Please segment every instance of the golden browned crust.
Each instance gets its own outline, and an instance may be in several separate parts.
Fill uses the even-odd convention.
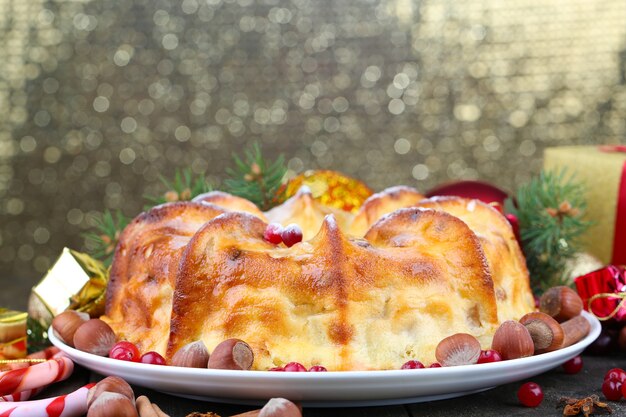
[[[471,333],[488,343],[497,323],[495,296],[482,250],[475,236],[463,222],[447,214],[430,210],[404,209],[391,214],[374,225],[363,240],[352,240],[342,233],[333,217],[328,215],[315,238],[288,248],[274,246],[262,240],[265,222],[244,213],[227,213],[212,220],[200,229],[189,243],[182,257],[174,298],[168,356],[187,343],[201,339],[211,351],[222,340],[233,337],[246,340],[255,352],[254,369],[264,369],[297,360],[307,366],[321,364],[332,370],[363,369],[396,369],[407,360],[415,358],[432,363],[436,345],[443,338],[457,332]]]
[[[222,191],[211,191],[197,196],[191,201],[198,202],[209,203],[223,208],[227,211],[239,211],[249,213],[256,216],[265,221],[266,219],[264,214],[255,204],[248,200]]]
[[[107,292],[105,320],[111,325],[119,339],[125,339],[138,344],[142,350],[164,350],[168,333],[173,291],[180,257],[189,240],[204,223],[223,213],[224,209],[208,204],[185,202],[177,202],[160,205],[136,217],[123,231],[114,255]]]
[[[510,225],[504,216],[494,208],[480,201],[456,197],[436,197],[419,202],[417,206],[446,212],[464,221],[478,237],[485,253],[489,266],[494,285],[498,307],[498,315],[501,322],[507,320],[517,320],[525,314],[534,310],[534,299],[530,288],[529,275],[524,257]]]
[[[349,233],[354,236],[363,236],[372,225],[383,216],[399,209],[413,206],[426,197],[412,187],[404,186],[395,186],[386,189],[369,197],[363,204],[355,216],[349,228]]]

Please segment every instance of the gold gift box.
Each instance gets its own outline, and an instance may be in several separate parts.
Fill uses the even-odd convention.
[[[104,296],[108,279],[108,272],[102,263],[86,255],[68,248],[64,248],[60,256],[44,277],[32,290],[29,301],[28,310],[30,317],[36,320],[46,328],[54,317],[69,308],[74,310],[87,312],[93,317],[98,317],[104,313]]]
[[[611,263],[613,252],[618,197],[623,168],[626,161],[626,153],[618,151],[614,147],[576,146],[547,148],[544,152],[544,170],[549,171],[566,169],[568,175],[574,175],[574,179],[584,184],[585,188],[585,198],[587,205],[586,219],[594,223],[581,238],[583,250],[595,256],[605,264]]]

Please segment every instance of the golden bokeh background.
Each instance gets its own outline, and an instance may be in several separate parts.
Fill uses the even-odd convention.
[[[422,0],[0,0],[0,280],[21,283],[20,297],[39,279],[65,246],[84,250],[84,235],[102,209],[121,209],[128,217],[139,213],[144,203],[143,195],[163,192],[159,175],[172,176],[177,168],[189,167],[196,173],[205,172],[218,188],[233,153],[257,140],[267,155],[285,154],[290,175],[316,168],[339,170],[359,178],[375,190],[397,184],[409,184],[424,191],[444,182],[461,179],[482,179],[511,191],[541,169],[543,148],[560,145],[626,142],[626,2],[622,0],[517,0]]]

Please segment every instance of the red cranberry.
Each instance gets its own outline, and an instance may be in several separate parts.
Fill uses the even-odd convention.
[[[519,400],[521,404],[527,407],[536,407],[542,402],[544,395],[542,390],[540,386],[533,382],[527,382],[520,387],[517,394]]]
[[[149,351],[144,354],[140,357],[140,362],[142,363],[158,365],[166,365],[166,362],[164,358],[158,353],[153,351]]]
[[[276,372],[285,372],[285,369],[282,367],[272,367],[274,368],[270,368],[269,371]]]
[[[432,363],[429,367],[430,368],[440,368],[443,366],[440,363],[436,362]]]
[[[626,373],[623,369],[619,368],[612,368],[605,374],[604,379],[604,380],[613,379],[623,383],[626,381]]]
[[[415,360],[414,360],[410,360],[408,361],[402,365],[400,369],[422,369],[426,367],[419,361]]]
[[[327,372],[327,370],[324,366],[318,365],[313,365],[309,370],[309,372]]]
[[[287,372],[307,372],[307,369],[301,364],[297,362],[290,362],[284,366],[284,371]]]
[[[622,397],[622,382],[618,380],[614,379],[605,379],[602,385],[602,391],[606,399],[612,401],[619,401]]]
[[[269,242],[275,244],[279,244],[282,242],[282,238],[283,226],[278,223],[270,223],[266,228],[264,235],[264,239]]]
[[[290,247],[297,243],[302,242],[303,234],[301,228],[296,224],[288,224],[283,230],[281,234],[282,240],[286,246]]]
[[[583,367],[583,361],[581,356],[576,356],[563,364],[563,369],[566,374],[575,374],[581,371]]]
[[[140,359],[140,353],[137,347],[133,343],[126,341],[120,341],[114,345],[111,349],[109,353],[109,357],[114,359],[133,362],[138,362]]]
[[[489,363],[502,361],[502,357],[501,356],[497,351],[493,350],[489,349],[491,350],[482,350],[480,354],[479,358],[477,362],[478,364],[485,363]]]

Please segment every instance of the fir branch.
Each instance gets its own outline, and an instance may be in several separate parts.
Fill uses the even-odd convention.
[[[162,176],[159,178],[167,190],[162,195],[156,196],[150,196],[146,195],[145,197],[151,204],[145,207],[146,210],[154,206],[168,202],[183,201],[188,201],[201,194],[208,192],[212,190],[212,186],[207,180],[203,173],[195,177],[190,168],[186,168],[181,171],[177,169],[173,180],[169,180]]]
[[[27,345],[28,353],[31,354],[40,351],[52,345],[48,338],[47,331],[47,327],[45,327],[38,321],[29,316],[27,319]]]
[[[233,155],[235,165],[235,169],[229,168],[226,171],[230,178],[226,179],[224,182],[227,191],[232,194],[245,198],[253,202],[262,210],[268,210],[280,200],[280,195],[282,182],[287,169],[284,163],[284,157],[282,154],[273,162],[264,158],[263,157],[259,144],[255,143],[252,147],[244,152],[245,158],[243,161],[238,155]]]
[[[131,220],[124,216],[119,210],[115,212],[115,216],[110,210],[105,210],[100,217],[96,219],[95,231],[85,235],[87,245],[93,248],[91,255],[95,258],[100,259],[106,266],[110,265],[114,251],[122,231]]]
[[[542,172],[528,184],[519,188],[516,196],[517,208],[508,200],[505,208],[517,216],[519,223],[523,249],[525,253],[533,290],[539,292],[556,285],[568,285],[565,274],[565,263],[579,251],[579,238],[592,223],[582,220],[586,208],[583,185],[567,175],[565,171],[558,172]]]

